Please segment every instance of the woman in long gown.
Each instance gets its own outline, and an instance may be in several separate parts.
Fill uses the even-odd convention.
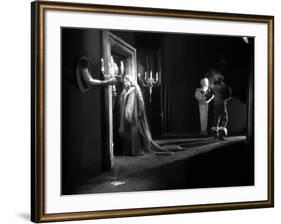
[[[154,153],[158,155],[170,155],[174,152],[183,150],[180,146],[174,145],[165,146],[161,146],[155,142],[152,138],[145,110],[145,106],[141,90],[139,86],[136,81],[131,79],[129,75],[125,75],[123,79],[123,89],[121,93],[119,98],[120,102],[120,119],[119,134],[126,138],[130,138],[133,133],[137,133],[141,138],[142,147],[145,152],[150,152]]]

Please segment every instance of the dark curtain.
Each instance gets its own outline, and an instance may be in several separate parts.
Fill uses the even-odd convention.
[[[141,82],[138,83],[141,87],[145,103],[147,116],[148,116],[148,122],[149,122],[153,138],[156,138],[160,136],[162,132],[162,109],[161,107],[162,103],[161,84],[162,68],[161,63],[160,48],[138,48],[137,51],[138,52],[137,59],[137,67],[138,73],[142,75],[142,80],[144,80],[145,72],[149,78],[151,70],[153,74],[153,78],[156,78],[156,72],[158,72],[158,82],[152,89],[152,94],[150,97],[149,88],[143,86]]]

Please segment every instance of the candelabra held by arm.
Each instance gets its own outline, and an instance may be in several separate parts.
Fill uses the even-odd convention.
[[[152,98],[152,91],[153,87],[157,86],[159,82],[159,77],[158,72],[155,73],[155,77],[153,77],[153,73],[151,69],[150,74],[148,78],[147,72],[144,72],[144,78],[139,72],[138,75],[139,81],[141,82],[141,86],[147,88],[149,88],[150,102],[151,104]]]
[[[105,80],[102,80],[93,78],[93,77],[90,70],[90,63],[88,59],[84,56],[82,56],[78,61],[76,67],[76,76],[78,87],[81,93],[83,93],[87,91],[92,87],[106,87],[110,85],[114,85],[117,83],[117,79],[115,78],[109,78]]]
[[[105,67],[103,57],[101,60],[101,71],[104,76],[105,77],[109,79],[111,78],[115,78],[120,81],[124,74],[124,65],[122,60],[120,63],[120,70],[115,62],[113,58],[114,57],[110,57],[110,60],[108,64],[109,70],[108,74],[105,73]],[[112,92],[113,96],[115,96],[117,95],[116,91],[116,87],[114,84],[112,87]]]

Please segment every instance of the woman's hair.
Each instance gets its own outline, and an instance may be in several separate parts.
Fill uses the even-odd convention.
[[[133,79],[131,75],[124,75],[123,78],[123,85],[125,88],[129,88],[133,86],[138,87],[138,86],[137,82]]]
[[[130,77],[127,75],[126,74],[123,78],[123,86],[126,88],[130,88],[132,86],[132,82]]]

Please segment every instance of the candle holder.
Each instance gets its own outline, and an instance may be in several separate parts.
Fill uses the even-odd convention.
[[[149,88],[150,102],[151,104],[152,98],[152,93],[153,87],[157,86],[159,82],[159,76],[158,72],[156,72],[154,77],[153,78],[153,73],[151,69],[150,74],[148,78],[147,72],[144,72],[144,76],[139,73],[138,74],[139,81],[141,82],[142,87],[147,88]]]
[[[124,73],[124,65],[122,60],[120,63],[120,68],[118,68],[118,66],[115,62],[113,58],[114,57],[110,57],[110,62],[108,63],[109,71],[107,75],[105,72],[105,67],[103,58],[101,58],[101,71],[104,76],[105,77],[109,79],[109,78],[113,78],[120,79],[123,77]],[[112,88],[112,92],[113,96],[117,96],[116,85],[113,85]]]

